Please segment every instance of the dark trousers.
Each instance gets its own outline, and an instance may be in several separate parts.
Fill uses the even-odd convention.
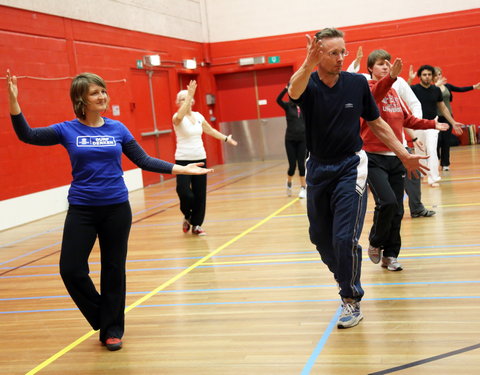
[[[100,330],[100,339],[103,343],[109,337],[121,338],[124,333],[124,317],[126,290],[126,261],[128,240],[132,219],[132,215],[130,205],[128,201],[124,203],[104,206],[92,206],[70,205],[65,221],[60,260],[60,273],[69,294],[91,326],[95,330]],[[101,257],[100,294],[96,289],[89,275],[89,268],[88,259],[97,237],[99,241]]]
[[[405,177],[405,192],[407,192],[409,205],[410,213],[420,213],[426,210],[421,200],[421,178],[413,176],[411,178]],[[407,147],[408,152],[413,154],[413,149]]]
[[[383,257],[397,257],[400,251],[401,243],[400,229],[404,212],[403,203],[405,170],[399,158],[395,156],[390,156],[367,153],[368,157],[368,179],[369,187],[372,192],[375,201],[375,205],[373,223],[369,236],[370,244],[375,247],[384,247]]]
[[[295,172],[297,164],[298,166],[299,174],[301,177],[305,176],[305,169],[306,147],[306,141],[304,140],[298,141],[285,139],[285,145],[289,166],[288,170],[287,172],[288,176],[293,176]]]
[[[443,116],[439,116],[438,122],[447,123],[450,125],[447,131],[441,131],[438,136],[437,151],[438,157],[440,161],[441,166],[450,166],[450,140],[452,136],[452,125],[448,123],[448,121]]]
[[[176,177],[177,185],[176,190],[180,200],[180,209],[184,216],[193,226],[202,225],[205,216],[206,206],[207,184],[207,175],[177,175]],[[206,167],[206,159],[202,160],[189,161],[181,160],[176,160],[176,163],[184,166],[188,164],[201,162],[205,163],[204,167]]]
[[[360,302],[364,294],[360,281],[362,256],[362,248],[358,243],[362,230],[366,210],[367,196],[366,188],[367,168],[367,158],[365,152],[361,151],[356,154],[335,162],[325,162],[310,156],[307,161],[307,211],[310,225],[309,229],[310,239],[319,252],[322,260],[333,274],[340,288],[340,294],[342,298],[352,298]]]
[[[412,176],[412,178],[405,177],[405,190],[408,196],[408,201],[410,213],[421,213],[426,209],[421,201],[421,178],[419,178]]]

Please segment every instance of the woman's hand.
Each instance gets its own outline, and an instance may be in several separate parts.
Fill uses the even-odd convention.
[[[227,136],[226,142],[234,146],[237,146],[238,143],[236,143],[238,142],[234,140],[231,134]]]
[[[434,118],[435,124],[435,129],[441,131],[445,131],[449,129],[449,124],[447,123],[442,123],[438,122],[438,116]]]
[[[191,80],[187,86],[187,91],[191,98],[193,98],[197,87],[197,84],[195,80]]]
[[[443,76],[442,77],[436,80],[435,84],[437,87],[441,87],[441,86],[446,84],[447,82],[447,78]]]
[[[456,122],[452,124],[452,131],[454,135],[460,136],[463,132],[462,128],[463,124],[458,122]]]
[[[21,111],[18,101],[18,91],[17,80],[16,76],[12,76],[9,69],[7,69],[6,79],[7,87],[8,98],[9,100],[10,114],[15,115],[16,115],[22,112]]]
[[[213,172],[215,170],[206,168],[202,168],[200,167],[204,165],[203,161],[198,163],[192,163],[185,166],[180,166],[182,165],[175,164],[172,170],[172,174],[198,175],[201,175]]]

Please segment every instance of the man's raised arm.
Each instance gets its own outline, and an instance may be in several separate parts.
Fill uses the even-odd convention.
[[[298,99],[306,89],[311,73],[316,65],[318,64],[320,56],[323,54],[323,48],[321,40],[318,40],[315,38],[312,39],[310,35],[306,35],[307,41],[307,55],[304,62],[301,66],[292,76],[290,80],[290,85],[288,91],[289,96],[293,99]]]

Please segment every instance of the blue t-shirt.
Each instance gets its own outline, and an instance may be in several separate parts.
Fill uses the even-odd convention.
[[[68,200],[70,204],[79,205],[91,205],[95,206],[122,203],[128,201],[128,191],[123,178],[123,171],[121,163],[122,149],[122,144],[126,144],[134,138],[126,126],[120,122],[104,117],[105,124],[100,127],[90,127],[83,124],[77,119],[51,125],[60,138],[60,143],[66,148],[71,161],[73,181],[69,190]]]
[[[320,80],[316,70],[311,75],[305,91],[295,102],[299,103],[305,118],[307,149],[317,158],[327,160],[337,160],[360,151],[363,144],[360,134],[360,116],[369,122],[379,118],[379,111],[371,92],[367,80],[363,75],[345,72],[341,72],[338,80],[332,88],[328,87]]]

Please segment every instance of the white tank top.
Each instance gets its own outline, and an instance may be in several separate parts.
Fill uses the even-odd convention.
[[[176,145],[175,160],[201,160],[206,159],[206,152],[203,144],[202,137],[203,130],[202,125],[205,117],[198,112],[192,112],[192,114],[195,119],[195,123],[192,123],[185,115],[180,124],[176,126],[174,124],[174,128],[176,135]]]

